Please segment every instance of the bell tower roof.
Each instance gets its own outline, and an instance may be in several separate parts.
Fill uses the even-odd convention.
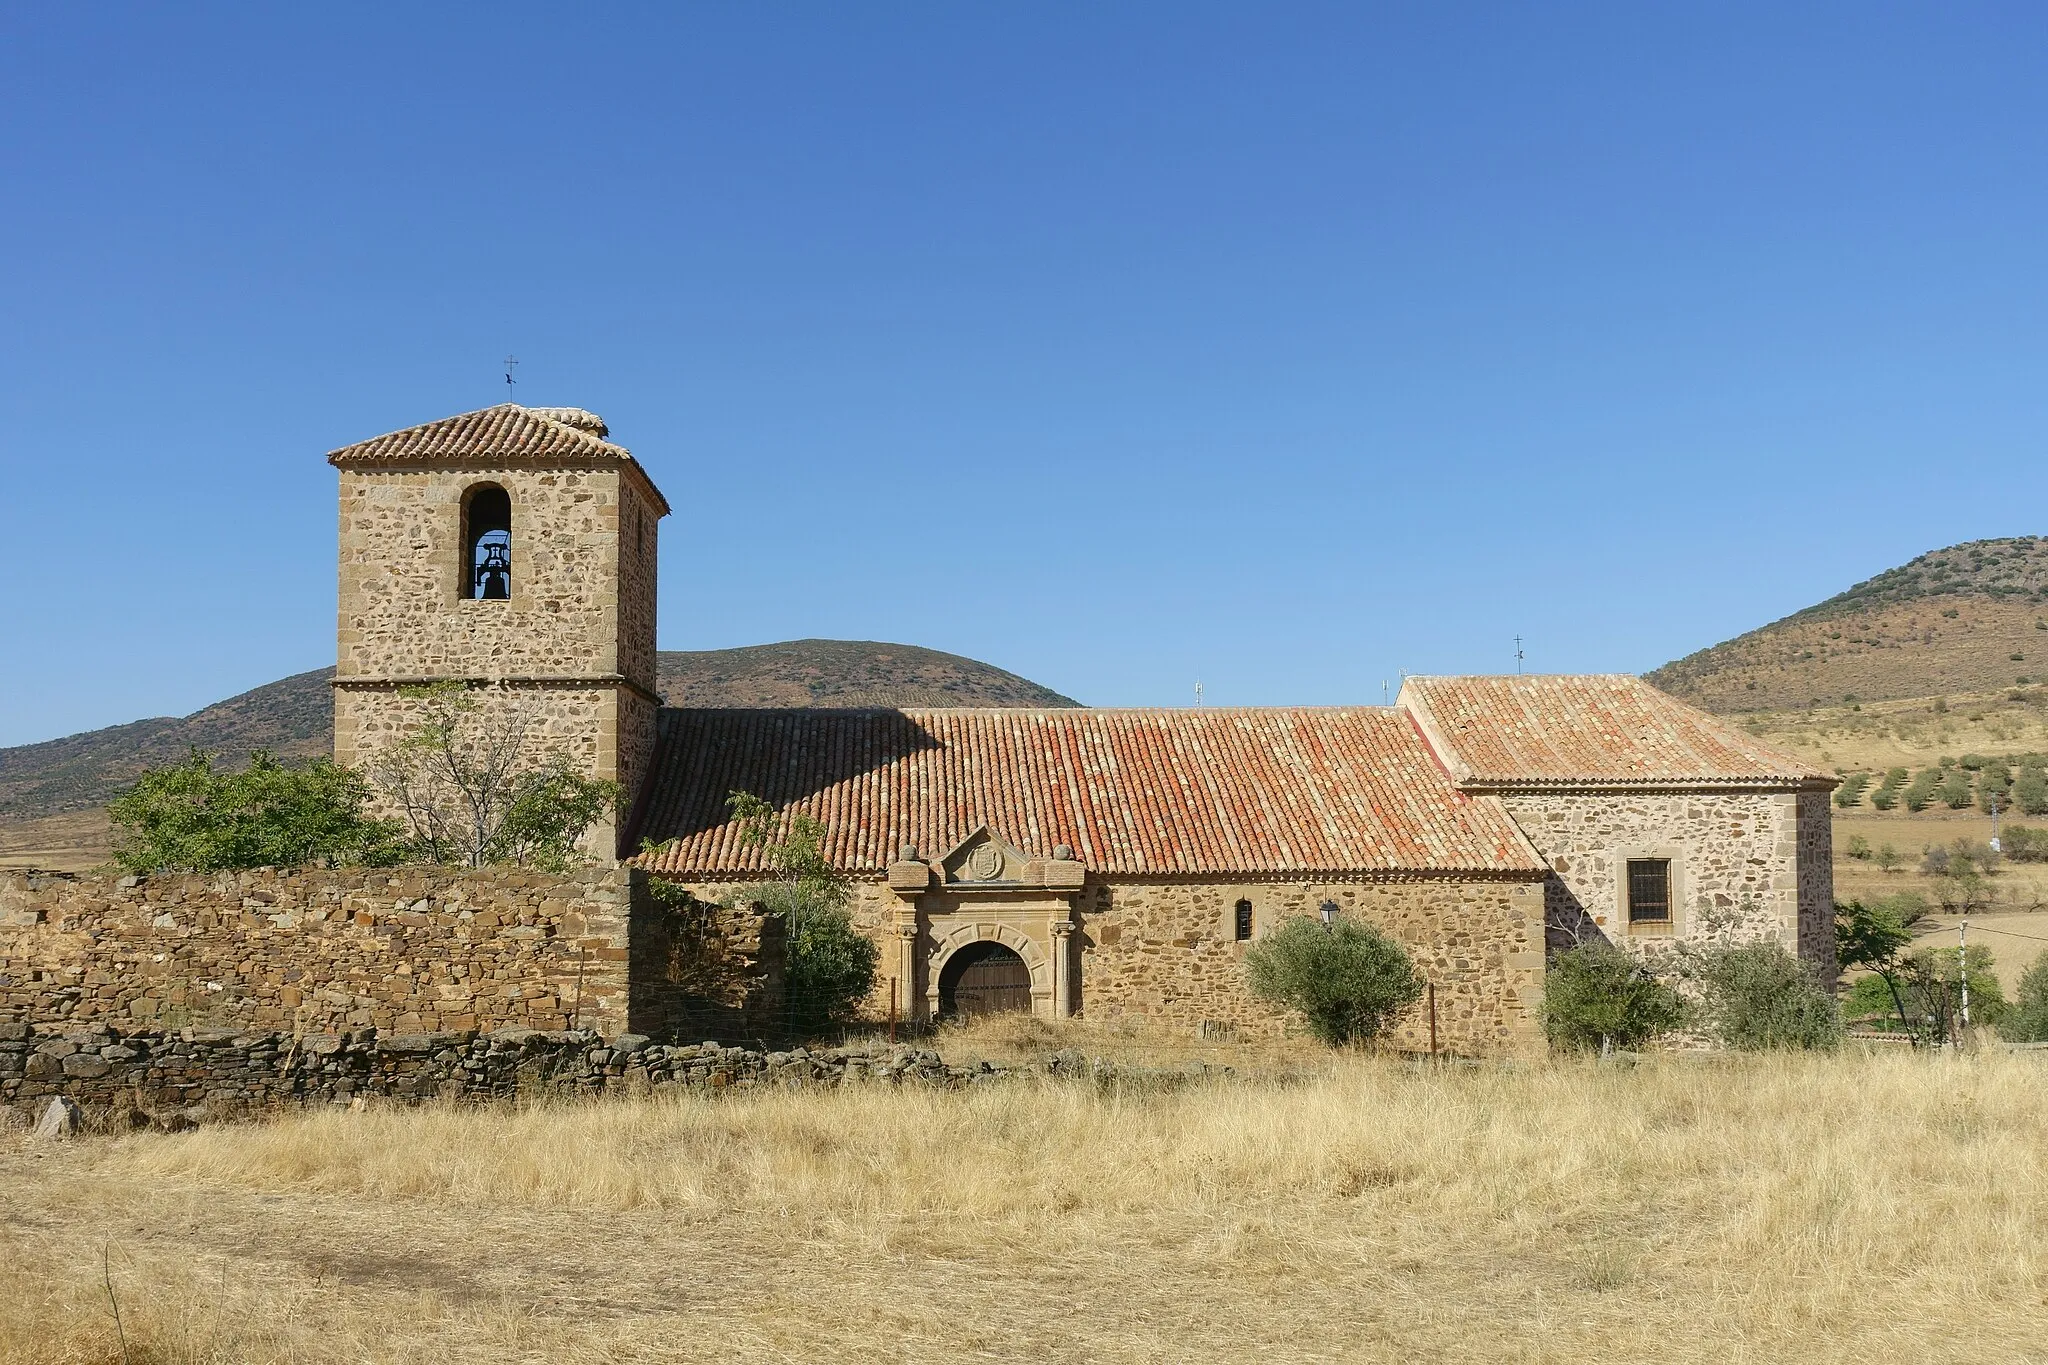
[[[417,425],[334,450],[326,458],[335,467],[367,469],[469,464],[503,466],[599,465],[632,468],[655,494],[665,515],[670,509],[627,448],[610,441],[608,427],[598,415],[576,408],[528,408],[509,403]]]

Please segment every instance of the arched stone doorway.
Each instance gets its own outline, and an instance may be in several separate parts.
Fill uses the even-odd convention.
[[[1031,1013],[1033,1008],[1031,971],[1022,957],[1012,948],[993,940],[972,943],[954,953],[942,967],[939,983],[939,1014],[941,1018],[970,1018],[1006,1012]]]

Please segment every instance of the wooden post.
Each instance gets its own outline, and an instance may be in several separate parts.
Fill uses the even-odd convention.
[[[896,1033],[900,977],[891,977],[891,986],[889,1020],[889,1041],[892,1046],[896,1043]]]
[[[1431,982],[1427,984],[1427,990],[1430,1024],[1430,1051],[1433,1061],[1438,1057],[1438,1030],[1435,983]]]

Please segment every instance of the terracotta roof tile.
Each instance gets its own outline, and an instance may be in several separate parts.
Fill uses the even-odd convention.
[[[527,409],[511,403],[440,419],[360,442],[331,452],[327,461],[338,466],[486,457],[558,459],[564,457],[584,457],[608,463],[632,458],[629,451],[580,426],[557,418],[570,410]]]
[[[451,461],[556,464],[618,465],[636,470],[666,514],[668,505],[627,449],[608,440],[608,429],[597,415],[573,408],[527,408],[513,404],[503,404],[426,423],[334,450],[326,458],[337,467],[403,466]]]
[[[1789,787],[1836,781],[1803,760],[1770,747],[1723,721],[1684,704],[1631,675],[1521,675],[1513,676],[1410,677],[1403,686],[1400,703],[1410,709],[1461,786],[1480,789],[1528,786],[1692,785],[1721,788],[1746,786]]]
[[[666,710],[661,714],[661,748],[639,832],[674,845],[637,861],[670,874],[745,875],[762,871],[762,861],[727,819],[726,797],[738,789],[813,815],[827,827],[830,857],[850,873],[879,874],[907,842],[927,858],[938,857],[983,826],[1039,857],[1066,843],[1093,872],[1133,876],[1356,874],[1540,873],[1543,865],[1496,799],[1458,793],[1405,715],[1393,709],[1109,710],[1064,709]]]

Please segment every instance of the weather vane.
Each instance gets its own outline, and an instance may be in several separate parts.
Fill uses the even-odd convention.
[[[518,362],[516,358],[508,355],[504,363],[505,367],[504,381],[507,385],[508,403],[512,398],[513,387],[516,382],[512,372]]]

